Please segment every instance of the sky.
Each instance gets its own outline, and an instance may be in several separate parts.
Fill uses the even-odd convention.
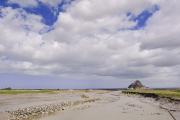
[[[180,30],[180,0],[0,0],[0,88],[10,87],[15,88],[26,88],[30,89],[41,88],[76,88],[80,89],[87,88],[125,88],[132,82],[137,79],[147,86],[152,88],[175,87],[180,87],[180,40],[179,36]]]

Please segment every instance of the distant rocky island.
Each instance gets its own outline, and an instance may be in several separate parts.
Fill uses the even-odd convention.
[[[138,80],[135,81],[128,86],[129,89],[141,89],[148,88],[146,87]]]

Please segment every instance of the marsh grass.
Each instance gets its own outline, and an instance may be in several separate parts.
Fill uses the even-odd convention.
[[[123,92],[125,93],[127,92],[130,93],[134,94],[132,93],[136,94],[140,93],[141,94],[145,93],[146,94],[153,94],[157,95],[161,97],[167,97],[175,99],[179,99],[180,101],[180,89],[170,90],[167,89],[167,90],[162,89],[164,90],[150,89],[137,89],[135,90],[127,90]]]
[[[80,93],[84,94],[82,93],[97,92],[101,92],[101,90],[75,90],[61,89],[45,89],[35,90],[31,89],[33,90],[29,89],[10,89],[12,90],[6,89],[1,89],[0,91],[0,95],[3,94],[7,94],[11,95],[16,94],[33,94],[42,93],[57,94],[76,94]]]
[[[8,94],[12,95],[21,94],[29,94],[42,93],[47,93],[52,94],[50,93],[55,93],[58,91],[56,90],[0,90],[0,94]]]
[[[180,89],[178,89],[173,91],[178,92],[180,93]]]

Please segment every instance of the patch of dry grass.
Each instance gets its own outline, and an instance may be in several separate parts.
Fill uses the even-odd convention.
[[[41,93],[55,93],[58,91],[56,90],[0,90],[0,94],[8,94],[12,95],[19,94],[28,94]]]
[[[140,93],[144,94],[142,93],[149,94],[153,94],[157,95],[161,97],[167,97],[175,99],[180,99],[180,89],[170,90],[166,89],[168,90],[163,90],[149,89],[138,89],[134,90],[127,90],[122,92],[127,93],[125,92],[129,93],[133,93],[136,94]]]

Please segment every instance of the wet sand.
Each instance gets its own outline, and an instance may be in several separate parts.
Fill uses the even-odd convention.
[[[163,109],[160,108],[160,105],[166,105],[165,107],[171,106],[172,108],[172,104],[166,104],[155,100],[151,98],[143,98],[145,97],[131,95],[129,96],[121,93],[121,91],[92,91],[88,92],[84,91],[85,92],[71,92],[52,94],[36,94],[8,95],[0,95],[0,120],[4,120],[8,119],[8,115],[5,111],[11,110],[15,110],[19,108],[24,108],[30,106],[34,106],[46,104],[52,104],[64,101],[77,101],[89,99],[98,98],[99,100],[92,102],[83,104],[79,104],[75,106],[71,106],[67,107],[62,111],[56,112],[50,114],[46,114],[42,116],[35,118],[32,119],[35,120],[66,120],[115,120],[119,119],[126,120],[173,120],[172,116],[171,116],[167,110]],[[171,112],[175,118],[176,120],[180,120],[180,112],[176,111],[177,112]],[[179,104],[176,104],[174,107],[178,110],[180,110]]]

